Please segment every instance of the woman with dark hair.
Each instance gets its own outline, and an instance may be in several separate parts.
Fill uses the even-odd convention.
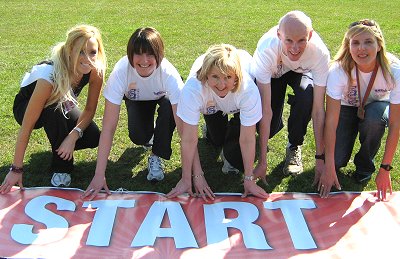
[[[100,139],[95,175],[83,196],[92,198],[103,188],[109,193],[105,177],[106,166],[119,117],[121,104],[124,99],[127,108],[129,137],[134,144],[151,147],[151,154],[148,159],[148,171],[147,180],[152,181],[161,181],[164,177],[164,173],[161,158],[169,160],[172,153],[171,143],[175,125],[179,126],[176,115],[176,108],[183,83],[180,75],[176,69],[164,56],[164,45],[160,34],[155,28],[138,28],[129,39],[127,47],[127,55],[120,59],[115,66],[108,80],[103,95],[106,97],[102,131]],[[157,119],[153,121],[157,107]]]

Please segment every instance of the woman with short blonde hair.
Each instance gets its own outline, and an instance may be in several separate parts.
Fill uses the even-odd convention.
[[[199,57],[194,63],[179,100],[177,114],[182,121],[181,147],[182,177],[173,190],[166,197],[171,198],[185,192],[193,195],[192,188],[192,181],[197,195],[205,200],[214,199],[215,195],[207,183],[200,162],[197,146],[198,139],[197,134],[200,117],[202,113],[206,124],[204,126],[205,132],[203,136],[215,147],[221,151],[221,158],[223,162],[222,171],[225,174],[244,172],[244,197],[250,194],[263,198],[267,198],[267,193],[256,183],[253,174],[253,167],[255,155],[255,144],[256,124],[262,117],[260,94],[253,78],[245,68],[249,68],[252,60],[251,55],[243,50],[237,50],[234,46],[227,44],[212,45],[206,53]]]

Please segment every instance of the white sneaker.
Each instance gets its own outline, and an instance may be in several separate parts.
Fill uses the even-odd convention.
[[[164,176],[163,165],[161,160],[158,156],[154,155],[150,155],[150,156],[148,159],[148,172],[147,179],[150,181],[159,181],[163,180]]]
[[[222,169],[221,169],[224,174],[228,174],[230,173],[234,174],[238,174],[240,170],[234,167],[228,162],[224,156],[223,151],[222,149],[220,156],[223,163]]]
[[[297,175],[302,173],[303,171],[302,159],[301,150],[301,146],[293,146],[291,147],[287,147],[286,150],[286,158],[283,170],[284,175]]]
[[[51,184],[56,187],[62,187],[60,186],[67,187],[69,186],[71,182],[71,178],[70,174],[66,173],[54,173],[51,180]]]

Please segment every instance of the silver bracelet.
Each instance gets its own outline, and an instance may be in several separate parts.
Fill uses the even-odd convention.
[[[247,175],[249,176],[244,176],[244,181],[254,181],[255,180],[253,175]]]

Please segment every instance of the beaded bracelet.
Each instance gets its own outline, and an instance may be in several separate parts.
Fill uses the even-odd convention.
[[[23,174],[24,172],[23,167],[18,167],[13,164],[12,164],[9,170],[11,172],[13,172],[19,174]]]
[[[203,174],[197,175],[192,175],[194,181],[195,180],[196,180],[201,177],[204,177],[204,172]]]

